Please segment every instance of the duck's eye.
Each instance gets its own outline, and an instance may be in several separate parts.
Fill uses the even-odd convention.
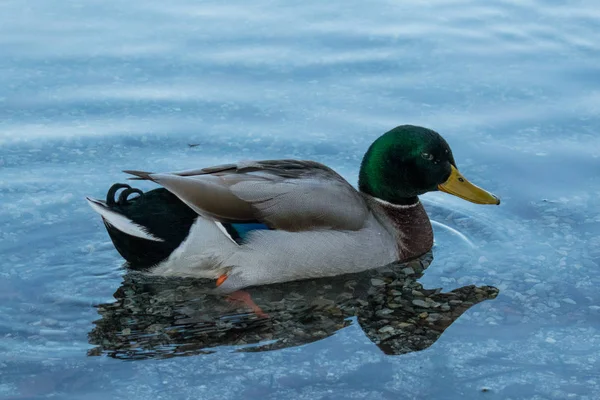
[[[422,153],[421,156],[425,159],[429,161],[431,161],[435,158],[434,157],[432,154],[428,153]]]

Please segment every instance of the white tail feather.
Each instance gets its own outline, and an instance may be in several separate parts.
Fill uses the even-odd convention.
[[[148,240],[162,242],[164,240],[153,235],[144,227],[132,221],[123,215],[109,209],[103,202],[86,197],[86,199],[91,207],[103,217],[105,221],[116,229],[126,234]]]

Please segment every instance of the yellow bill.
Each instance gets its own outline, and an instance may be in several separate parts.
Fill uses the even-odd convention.
[[[451,166],[452,170],[450,176],[446,181],[438,186],[439,190],[456,196],[471,202],[478,204],[492,204],[499,205],[501,200],[494,195],[472,184],[462,176],[458,170],[453,166]]]

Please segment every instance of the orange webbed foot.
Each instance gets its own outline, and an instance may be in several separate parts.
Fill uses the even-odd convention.
[[[232,302],[241,303],[252,310],[258,317],[263,318],[267,318],[269,317],[253,300],[250,294],[245,291],[239,290],[232,293],[227,296],[227,299]]]

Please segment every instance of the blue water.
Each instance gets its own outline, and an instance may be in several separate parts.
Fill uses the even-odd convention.
[[[600,388],[600,32],[600,10],[594,0],[373,2],[345,1],[246,1],[216,2],[187,0],[128,2],[112,0],[63,1],[4,0],[0,5],[0,338],[0,399],[60,398],[329,399],[465,399],[597,399]],[[385,354],[368,336],[357,318],[347,317],[321,340],[262,352],[239,352],[230,340],[205,352],[201,346],[176,353],[168,339],[154,341],[150,327],[145,349],[135,348],[120,359],[110,352],[137,321],[118,317],[137,301],[160,334],[174,327],[173,312],[195,315],[204,306],[193,282],[173,291],[184,296],[167,302],[169,282],[133,285],[98,216],[85,204],[84,196],[103,197],[111,183],[124,181],[123,169],[172,171],[243,159],[300,158],[323,161],[355,183],[361,156],[375,137],[404,122],[436,129],[448,140],[463,175],[503,198],[501,207],[481,207],[441,193],[427,194],[422,199],[435,223],[434,261],[417,281],[426,289],[442,288],[444,293],[471,285],[497,287],[500,295],[470,307],[425,348],[394,355]],[[194,331],[176,340],[197,344],[199,335]],[[165,317],[148,304],[161,304],[172,313]],[[117,312],[115,321],[107,317],[106,309]]]

